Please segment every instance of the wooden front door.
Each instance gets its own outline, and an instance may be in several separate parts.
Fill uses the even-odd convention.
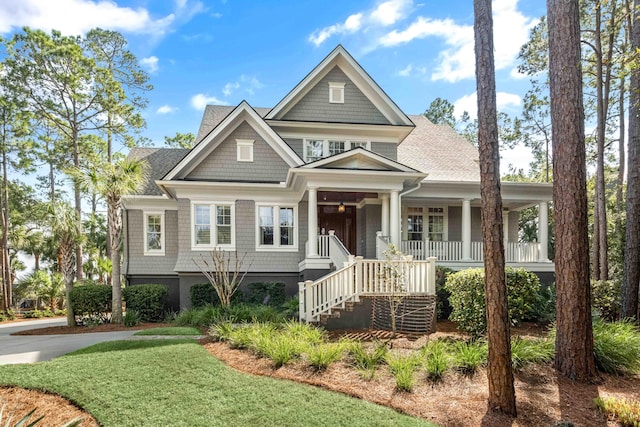
[[[345,212],[342,213],[338,212],[338,206],[334,205],[322,205],[318,207],[318,223],[321,234],[328,234],[330,230],[335,230],[335,235],[340,239],[351,254],[356,254],[356,210],[355,206],[345,206]]]

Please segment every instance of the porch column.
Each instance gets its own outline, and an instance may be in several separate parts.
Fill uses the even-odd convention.
[[[399,193],[398,191],[392,191],[390,195],[390,239],[391,243],[395,245],[399,250],[400,246],[399,236],[400,230],[400,223],[399,218],[400,214]]]
[[[462,205],[462,261],[471,261],[471,207],[469,199],[464,199]]]
[[[381,216],[381,226],[382,236],[389,236],[389,194],[382,194],[381,197],[382,201]]]
[[[308,187],[308,235],[307,258],[318,257],[317,245],[318,247],[317,222],[318,215],[317,212],[317,187]]]
[[[548,255],[548,202],[539,202],[539,214],[538,221],[539,225],[538,230],[538,242],[540,243],[539,260],[541,262],[549,262]]]

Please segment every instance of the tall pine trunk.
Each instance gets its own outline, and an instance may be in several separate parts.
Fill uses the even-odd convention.
[[[626,232],[624,266],[623,293],[623,302],[622,313],[623,317],[640,319],[638,289],[640,285],[640,71],[637,67],[633,67],[630,76],[629,127],[629,133],[627,158],[628,162],[626,202]],[[633,22],[631,32],[631,52],[636,52],[640,47],[640,26],[638,22],[640,15],[637,5],[634,1],[633,16]]]
[[[488,375],[489,389],[488,406],[489,410],[496,410],[516,417],[516,407],[510,347],[510,339],[504,254],[502,204],[500,185],[499,154],[494,60],[493,55],[493,26],[491,0],[474,0],[474,20],[478,114],[478,136],[481,179],[482,225],[485,274],[485,293],[487,316],[487,334],[489,351],[488,360]]]
[[[579,0],[547,0],[549,37],[549,71],[553,161],[553,185],[556,245],[555,258],[555,270],[557,294],[557,325],[555,366],[559,373],[569,378],[581,381],[592,381],[596,376],[590,303],[588,224],[587,214],[586,166],[580,37]]]

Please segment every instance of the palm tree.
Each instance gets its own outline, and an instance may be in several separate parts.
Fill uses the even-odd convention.
[[[146,179],[145,162],[141,160],[126,158],[113,164],[107,163],[102,166],[100,174],[84,174],[78,171],[74,177],[88,188],[101,195],[107,205],[108,211],[108,231],[111,243],[112,281],[112,323],[122,323],[122,296],[120,266],[120,249],[122,242],[122,218],[121,214],[122,206],[122,197],[133,193],[139,189]]]

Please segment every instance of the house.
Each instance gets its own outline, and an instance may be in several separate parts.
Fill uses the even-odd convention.
[[[125,199],[125,244],[123,272],[129,284],[162,283],[170,286],[170,298],[175,307],[189,307],[189,286],[206,281],[194,261],[216,247],[245,254],[246,283],[257,281],[284,281],[290,293],[302,291],[302,305],[312,300],[304,285],[324,283],[328,287],[317,294],[332,295],[333,300],[314,311],[314,316],[345,299],[335,298],[331,280],[322,278],[335,269],[332,278],[349,265],[378,260],[390,242],[422,264],[425,278],[434,263],[456,269],[482,266],[478,151],[449,126],[433,124],[422,115],[406,115],[341,45],[337,47],[272,109],[254,108],[244,101],[235,107],[207,105],[193,150],[158,148],[132,148],[130,156],[147,160],[151,174],[142,191]],[[552,187],[547,184],[502,182],[507,265],[524,267],[541,275],[551,275],[554,267],[547,257],[548,202],[552,199]],[[535,205],[539,206],[539,243],[518,243],[519,210]]]

